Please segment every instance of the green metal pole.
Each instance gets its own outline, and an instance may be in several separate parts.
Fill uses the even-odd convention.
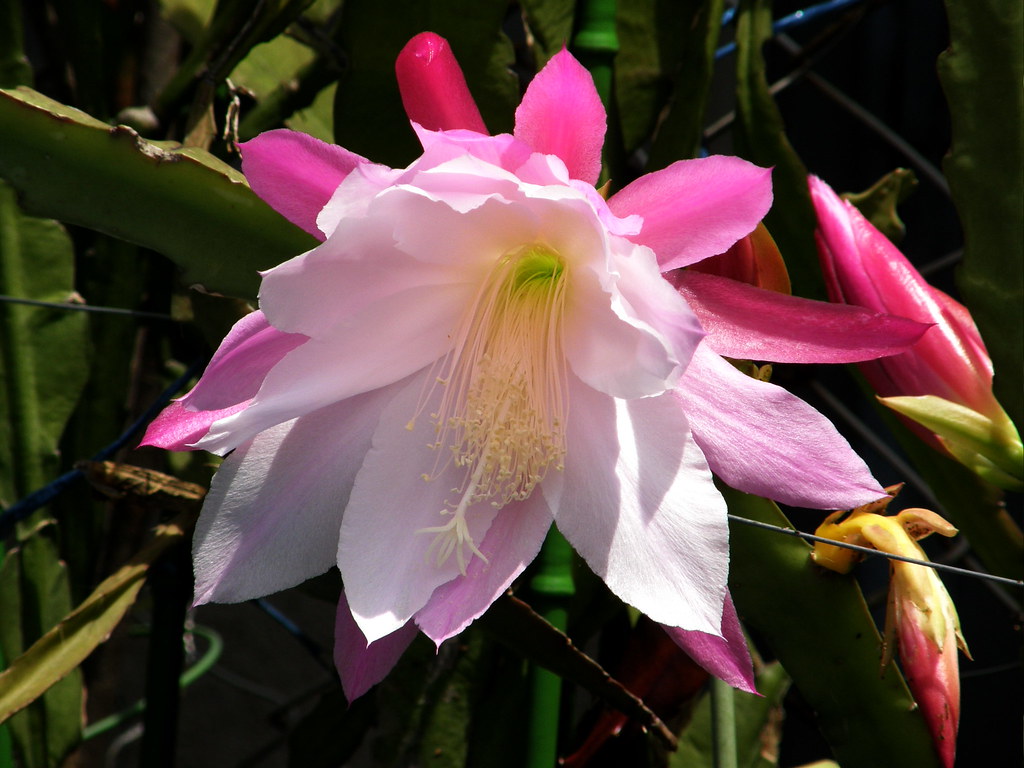
[[[619,49],[616,26],[616,0],[590,0],[579,3],[577,10],[578,18],[572,48],[577,57],[590,72],[602,101],[608,107],[612,89],[614,59]]]
[[[573,549],[557,529],[551,528],[538,557],[539,568],[529,583],[534,599],[534,609],[555,627],[563,631],[567,629],[568,603],[575,591],[572,574]],[[531,667],[530,686],[530,705],[526,768],[553,768],[557,763],[562,681],[558,675],[535,664]]]
[[[599,186],[616,174],[615,164],[621,140],[613,97],[614,83],[614,61],[619,49],[616,25],[617,0],[582,0],[577,6],[576,30],[572,44],[573,53],[590,72],[608,116],[608,128],[605,139],[604,166],[599,182]]]

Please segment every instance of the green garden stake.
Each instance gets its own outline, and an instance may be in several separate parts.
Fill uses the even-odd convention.
[[[557,529],[551,528],[538,556],[539,569],[529,582],[535,610],[546,620],[559,630],[566,631],[568,616],[568,602],[575,592],[572,571],[574,553],[571,546]],[[528,721],[527,758],[527,768],[551,768],[556,765],[560,716],[562,681],[558,674],[533,664],[530,676],[530,709]]]

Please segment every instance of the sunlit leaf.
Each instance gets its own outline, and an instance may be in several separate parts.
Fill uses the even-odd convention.
[[[150,566],[168,547],[189,535],[198,515],[203,489],[165,477],[162,482],[158,473],[146,472],[137,476],[111,474],[119,492],[128,494],[134,487],[140,497],[155,499],[157,504],[166,509],[185,508],[172,521],[157,528],[151,541],[124,565],[102,582],[84,602],[53,625],[51,629],[0,673],[0,721],[4,720],[36,699],[80,664],[112,631],[135,600]]]
[[[313,0],[267,0],[254,5],[247,0],[220,0],[216,5],[213,15],[174,76],[155,100],[155,109],[158,115],[171,113],[182,107],[196,89],[200,90],[200,99],[212,99],[212,89],[220,85],[257,44],[271,40],[279,34],[311,4]]]
[[[0,92],[0,175],[11,183],[28,211],[84,226],[160,251],[183,268],[186,283],[203,285],[207,290],[253,299],[259,283],[258,273],[315,245],[313,239],[274,212],[253,193],[241,175],[203,150],[183,148],[172,142],[148,142],[126,127],[114,128],[28,89]]]
[[[310,106],[292,114],[286,122],[287,127],[316,137],[327,142],[332,142],[334,137],[333,116],[333,105],[336,98],[336,83],[323,89],[316,97]]]

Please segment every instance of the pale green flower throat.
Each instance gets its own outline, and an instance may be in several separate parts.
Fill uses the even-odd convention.
[[[443,372],[429,389],[443,388],[439,409],[430,415],[437,431],[433,449],[443,449],[431,474],[422,476],[428,481],[437,476],[452,463],[466,471],[459,486],[452,489],[453,497],[439,513],[450,518],[445,524],[419,531],[436,534],[430,549],[440,566],[454,553],[464,574],[467,560],[465,549],[486,560],[473,541],[465,519],[471,504],[485,500],[498,509],[511,501],[526,499],[552,466],[563,469],[567,407],[563,325],[567,288],[566,265],[560,255],[545,246],[529,245],[500,257],[480,287],[459,325],[451,352],[442,360]]]

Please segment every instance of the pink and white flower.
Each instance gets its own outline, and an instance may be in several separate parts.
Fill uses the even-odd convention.
[[[143,442],[172,449],[200,448],[228,455],[215,478],[194,538],[197,603],[241,601],[284,589],[339,565],[346,590],[338,611],[336,659],[350,699],[383,678],[418,629],[440,644],[481,615],[535,557],[552,521],[617,596],[663,624],[706,668],[742,687],[752,687],[747,651],[727,594],[728,549],[726,509],[711,472],[738,488],[802,506],[832,508],[862,504],[884,494],[865,466],[825,418],[783,389],[742,375],[719,355],[774,360],[847,362],[899,351],[921,334],[917,323],[778,295],[710,275],[683,276],[671,284],[660,274],[722,252],[754,229],[771,204],[770,171],[729,156],[685,161],[637,180],[606,202],[595,190],[606,116],[588,73],[566,51],[556,55],[531,83],[516,114],[515,135],[488,136],[445,41],[421,34],[398,59],[399,84],[424,153],[405,169],[392,169],[291,131],[271,131],[243,146],[243,170],[258,195],[323,243],[263,274],[259,310],[236,325],[195,389],[154,421]]]

